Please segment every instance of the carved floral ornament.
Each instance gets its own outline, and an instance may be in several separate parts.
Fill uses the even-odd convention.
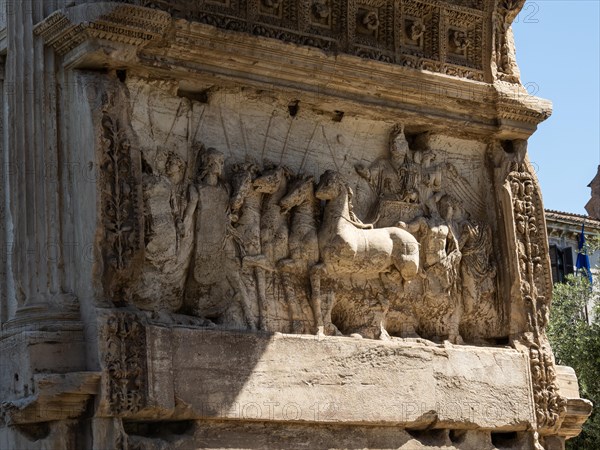
[[[421,20],[416,20],[410,24],[408,32],[408,35],[411,40],[416,41],[421,38],[424,34],[426,30],[426,28],[424,24]]]
[[[543,211],[539,188],[526,163],[512,163],[506,181],[506,188],[510,193],[512,201],[514,228],[518,256],[521,294],[526,316],[525,326],[518,345],[522,345],[528,353],[530,362],[538,429],[553,431],[557,430],[566,414],[567,400],[559,394],[557,379],[552,352],[544,329],[548,326],[549,306],[549,298],[544,280],[548,277],[546,237],[544,228],[540,222],[540,215]]]
[[[328,18],[331,14],[331,9],[330,0],[313,0],[311,8],[312,13],[317,20],[323,20]]]
[[[107,376],[107,391],[108,401],[112,413],[118,416],[123,416],[134,414],[144,407],[146,395],[146,374],[145,365],[146,359],[145,336],[145,327],[134,314],[122,314],[118,313],[107,317],[101,332],[101,342],[103,342],[103,362]]]

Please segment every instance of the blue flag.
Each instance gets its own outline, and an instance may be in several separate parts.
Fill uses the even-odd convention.
[[[587,276],[587,277],[591,285],[592,282],[592,276],[590,262],[585,243],[584,224],[582,224],[582,228],[581,233],[579,238],[578,249],[578,253],[576,263],[576,275],[581,269],[583,275]]]

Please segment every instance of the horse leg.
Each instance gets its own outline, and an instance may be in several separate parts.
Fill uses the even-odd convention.
[[[320,336],[324,336],[324,331],[322,310],[321,301],[321,280],[322,276],[325,272],[325,266],[322,264],[317,264],[310,269],[311,299],[311,304],[313,312],[315,325],[317,329],[317,334]]]
[[[449,314],[448,322],[449,332],[448,340],[454,344],[463,344],[464,342],[460,334],[460,323],[462,316],[463,309],[461,300],[455,292],[454,295],[455,300],[452,311]],[[450,302],[452,302],[452,295],[450,298]]]
[[[388,333],[385,328],[385,324],[390,304],[389,298],[388,297],[384,287],[384,292],[377,295],[379,302],[381,306],[381,311],[379,317],[379,340],[389,340],[391,339]],[[383,281],[382,286],[383,288]]]
[[[234,271],[227,276],[228,280],[233,288],[235,293],[234,298],[240,305],[244,314],[244,318],[248,326],[252,331],[256,330],[256,326],[252,317],[252,314],[248,298],[245,287],[238,272]]]
[[[332,322],[331,316],[333,308],[335,304],[335,292],[332,288],[325,296],[326,300],[326,304],[325,313],[323,314],[324,330],[330,331],[332,335],[336,335],[341,336],[342,334],[336,326]]]
[[[302,323],[299,319],[301,316],[301,311],[298,302],[291,274],[297,270],[297,263],[292,259],[283,259],[278,262],[277,267],[281,275],[285,298],[288,308],[289,319],[292,333],[300,333],[303,329]]]
[[[266,288],[265,271],[260,267],[255,267],[254,272],[256,281],[256,285],[258,297],[259,317],[259,329],[265,332],[268,328],[267,324],[268,316],[266,293]]]

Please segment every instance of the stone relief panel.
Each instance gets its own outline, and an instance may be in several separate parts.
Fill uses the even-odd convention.
[[[371,338],[420,337],[432,340],[492,344],[507,336],[503,299],[499,298],[492,225],[487,206],[493,199],[486,167],[485,144],[426,133],[410,134],[403,125],[362,119],[348,115],[341,122],[328,113],[314,111],[297,101],[288,103],[265,92],[214,90],[205,104],[177,96],[172,85],[130,78],[131,124],[140,157],[143,221],[143,260],[126,289],[128,302],[159,320],[172,320],[204,326],[280,332],[355,335]]]

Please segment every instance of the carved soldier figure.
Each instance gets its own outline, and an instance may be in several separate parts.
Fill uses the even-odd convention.
[[[409,223],[399,222],[399,226],[420,237],[420,241],[423,258],[424,295],[428,310],[428,314],[438,322],[432,327],[440,335],[447,335],[449,340],[455,343],[463,342],[458,331],[461,308],[458,293],[458,273],[461,257],[454,218],[454,212],[459,205],[454,198],[446,194],[441,197],[430,218],[420,217]]]
[[[244,316],[244,320],[250,329],[256,329],[252,316],[248,297],[240,275],[240,262],[236,240],[239,242],[230,217],[230,188],[222,179],[224,155],[212,147],[201,153],[201,163],[196,182],[198,201],[195,231],[196,243],[193,258],[193,269],[190,275],[190,283],[194,288],[187,295],[187,305],[194,313],[204,317],[221,318],[230,305],[222,299],[227,298],[229,289],[233,289],[233,298],[239,305]],[[214,287],[220,288],[216,293]]]
[[[440,165],[435,165],[436,155],[434,151],[430,150],[424,150],[421,161],[421,199],[429,211],[436,209],[436,204],[443,194],[441,193],[442,181],[442,170]]]
[[[470,312],[478,307],[478,302],[483,300],[492,301],[495,290],[496,265],[492,259],[492,241],[491,228],[487,225],[471,220],[464,216],[464,212],[461,207],[459,211],[460,229],[459,247],[462,255],[460,273],[462,284],[463,303],[465,312]]]
[[[170,153],[165,164],[165,175],[155,175],[148,172],[143,175],[143,190],[145,210],[145,259],[140,277],[134,290],[134,301],[139,308],[152,310],[177,311],[182,305],[184,284],[190,262],[193,245],[193,220],[198,198],[196,189],[190,185],[188,190],[184,182],[185,162],[175,153]]]
[[[380,199],[401,200],[406,182],[406,171],[405,164],[409,149],[403,130],[399,127],[395,127],[392,133],[389,151],[389,158],[381,159],[374,162],[370,167],[366,168],[360,164],[355,166],[356,172],[363,178],[371,184]]]

